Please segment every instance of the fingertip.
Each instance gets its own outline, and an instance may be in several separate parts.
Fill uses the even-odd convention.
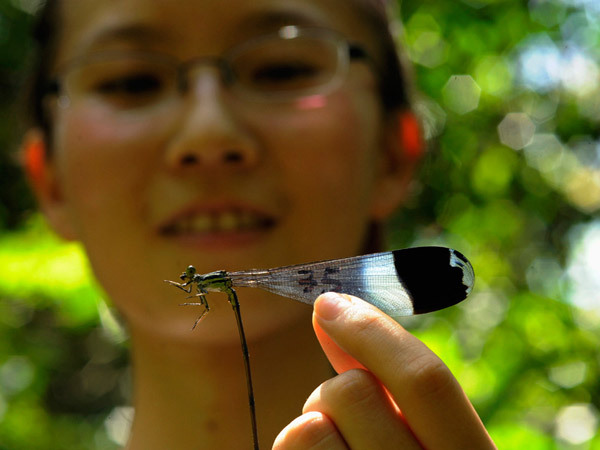
[[[328,449],[332,449],[339,448],[343,441],[334,423],[327,416],[320,412],[316,411],[311,411],[303,414],[295,419],[282,430],[275,439],[273,446],[274,450],[304,449],[308,448],[315,449],[319,448]]]
[[[345,322],[355,322],[367,316],[382,315],[386,317],[391,317],[382,311],[374,305],[358,297],[347,294],[342,294],[334,292],[327,292],[316,298],[314,305],[314,318],[325,326],[341,319]]]
[[[352,302],[347,296],[333,292],[328,292],[319,296],[315,302],[314,306],[314,310],[318,320],[329,321],[335,320],[344,310],[351,306]]]
[[[342,373],[348,370],[356,368],[361,368],[365,369],[365,366],[360,363],[353,357],[341,348],[331,336],[323,329],[316,313],[313,316],[313,327],[317,338],[323,350],[335,371],[338,373]],[[324,326],[332,322],[326,321]]]

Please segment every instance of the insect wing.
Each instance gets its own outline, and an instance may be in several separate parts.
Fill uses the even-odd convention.
[[[441,247],[419,247],[341,259],[289,266],[273,269],[229,273],[234,286],[258,287],[268,291],[306,303],[313,304],[319,294],[330,291],[354,295],[374,305],[394,318],[433,311],[450,306],[466,298],[472,287],[474,277],[472,268],[468,261],[457,251]]]

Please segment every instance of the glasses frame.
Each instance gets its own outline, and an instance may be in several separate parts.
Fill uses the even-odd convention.
[[[47,96],[57,97],[60,104],[66,105],[70,104],[68,84],[69,75],[75,70],[88,63],[123,55],[142,58],[148,61],[155,61],[173,68],[176,76],[177,90],[182,97],[187,94],[188,81],[191,70],[201,65],[210,65],[218,68],[223,83],[232,91],[244,98],[255,101],[274,102],[297,100],[315,95],[326,95],[339,86],[347,75],[350,63],[355,60],[368,62],[376,69],[372,59],[362,45],[349,41],[336,31],[324,28],[302,27],[294,25],[287,25],[272,33],[261,35],[231,47],[220,56],[202,56],[183,61],[171,55],[150,51],[107,51],[80,56],[69,61],[60,68],[55,76],[51,78],[45,91]],[[235,59],[249,50],[269,41],[298,39],[303,37],[318,39],[335,47],[337,59],[336,71],[328,81],[320,85],[294,91],[262,93],[248,89],[245,85],[235,82],[238,80],[232,63]]]

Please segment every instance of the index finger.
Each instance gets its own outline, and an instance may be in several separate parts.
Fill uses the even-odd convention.
[[[365,366],[358,361],[351,355],[344,351],[323,329],[313,315],[313,327],[318,340],[328,359],[336,372],[340,374],[349,370],[358,368],[368,370]]]
[[[495,447],[477,414],[461,387],[448,368],[426,345],[406,331],[403,327],[373,306],[355,297],[330,293],[320,296],[315,303],[315,323],[339,348],[330,347],[334,368],[338,363],[342,369],[353,363],[344,353],[368,369],[383,383],[398,405],[411,429],[426,448],[439,449],[486,449]]]

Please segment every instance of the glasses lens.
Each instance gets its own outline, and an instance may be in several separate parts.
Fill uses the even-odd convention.
[[[76,66],[69,72],[65,81],[67,93],[72,100],[95,100],[119,110],[131,110],[152,107],[177,92],[177,80],[176,71],[170,64],[142,55],[104,55],[103,57],[89,60]]]
[[[254,43],[245,47],[233,56],[231,63],[238,87],[254,95],[266,98],[278,97],[290,98],[310,94],[320,93],[333,83],[338,77],[342,63],[338,43],[334,40],[316,36],[307,36],[301,35],[291,39],[277,38],[265,39]]]

